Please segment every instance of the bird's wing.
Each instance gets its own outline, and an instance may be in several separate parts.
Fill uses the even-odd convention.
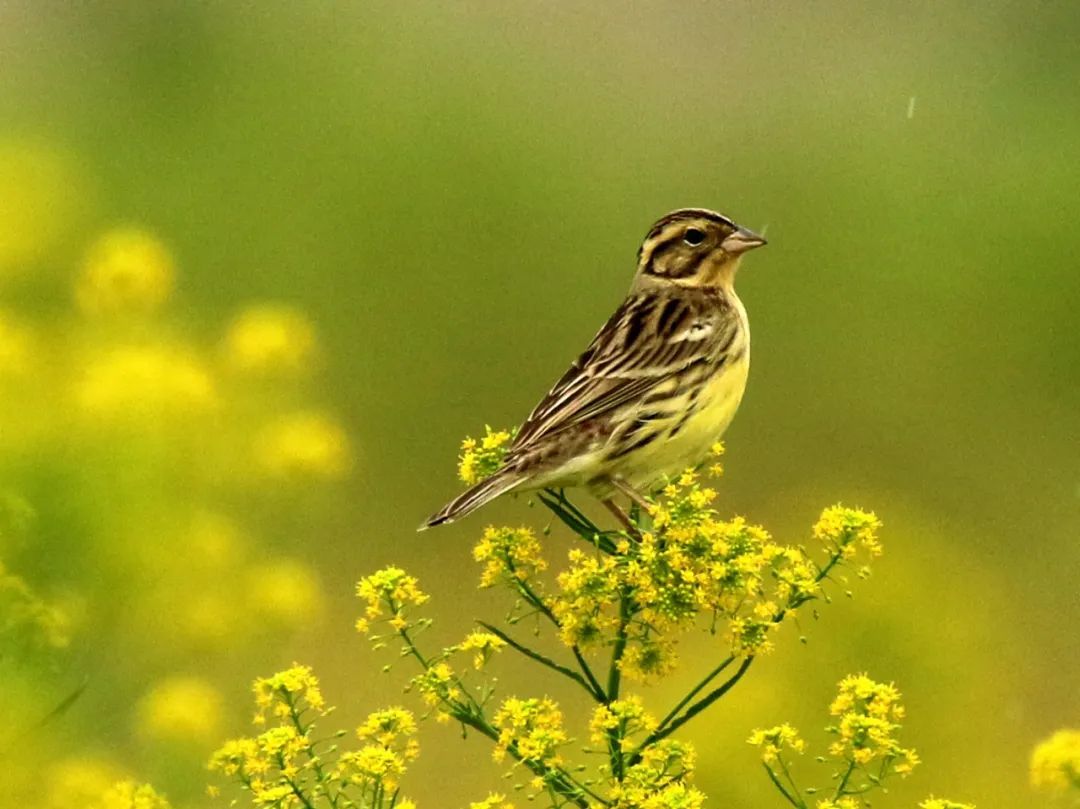
[[[646,398],[649,391],[696,363],[710,359],[737,328],[737,321],[724,300],[712,300],[706,305],[690,297],[649,294],[630,296],[601,329],[592,342],[531,413],[517,434],[511,452],[525,449],[544,438],[569,427],[612,412],[628,403]]]

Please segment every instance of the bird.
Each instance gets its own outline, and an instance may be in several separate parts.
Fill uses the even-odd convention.
[[[633,526],[614,499],[617,492],[648,508],[646,493],[701,461],[732,422],[743,396],[749,372],[750,334],[747,313],[733,286],[743,253],[767,244],[763,237],[713,210],[685,207],[664,215],[650,228],[639,250],[630,292],[587,347],[530,413],[511,443],[499,469],[462,493],[422,523],[420,530],[456,521],[504,493],[549,488],[586,487],[629,529]]]

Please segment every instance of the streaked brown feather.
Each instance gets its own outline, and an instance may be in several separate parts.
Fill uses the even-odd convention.
[[[712,290],[675,289],[661,292],[655,291],[630,296],[601,329],[589,346],[531,413],[519,432],[510,452],[511,456],[526,452],[566,428],[611,415],[625,405],[642,400],[692,365],[713,358],[719,341],[725,341],[738,326],[737,318],[722,295]],[[688,332],[696,322],[712,330],[704,339],[690,339]]]

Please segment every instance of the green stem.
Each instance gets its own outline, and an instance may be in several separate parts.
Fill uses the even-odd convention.
[[[747,671],[754,660],[754,656],[748,656],[742,663],[732,677],[685,710],[682,714],[675,719],[670,721],[664,729],[657,728],[642,742],[630,757],[629,765],[636,764],[640,759],[643,751],[651,745],[666,738],[707,708],[733,688]]]
[[[590,805],[585,795],[604,806],[611,804],[601,798],[560,767],[550,767],[541,762],[524,759],[514,743],[506,747],[512,757],[530,769],[534,774],[549,780],[561,794],[581,809],[590,809]],[[441,695],[438,696],[454,718],[463,724],[473,728],[493,741],[498,742],[500,733],[483,717],[483,709],[456,676],[455,683],[458,689],[468,701],[468,704],[460,703]],[[407,629],[397,630],[411,655],[417,659],[425,670],[430,669],[430,664],[413,641]]]
[[[562,665],[517,641],[495,626],[483,621],[477,621],[478,625],[484,628],[527,657],[557,672],[579,684],[596,700],[603,701],[604,697],[603,693],[597,693],[582,675],[566,666]]]
[[[775,787],[779,790],[786,800],[798,809],[805,809],[805,803],[797,799],[790,794],[779,779],[777,775],[767,763],[763,763],[763,766]]]
[[[619,621],[609,669],[606,693],[608,704],[618,699],[621,685],[621,660],[625,652],[628,640],[627,635],[627,628],[632,615],[632,605],[630,595],[625,588],[620,588]],[[622,738],[617,729],[612,729],[608,734],[608,748],[613,778],[620,783],[624,776],[626,762],[622,745]]]
[[[805,803],[801,796],[801,791],[795,783],[787,765],[780,754],[778,752],[777,759],[780,764],[784,774],[794,793],[797,797],[801,806],[805,807]]]
[[[508,560],[507,567],[516,585],[519,592],[531,606],[547,618],[557,630],[561,631],[562,627],[557,617],[551,609],[543,600],[530,586],[527,580],[517,579],[516,570],[512,563]],[[580,668],[583,675],[595,692],[598,701],[605,702],[604,690],[595,676],[577,645],[571,645],[570,648]]]
[[[847,769],[836,788],[833,798],[834,801],[846,794],[846,787],[849,780],[854,771],[856,766],[854,761],[850,761]]]
[[[718,676],[736,659],[734,655],[730,655],[715,668],[688,693],[661,721],[657,727],[657,730],[663,730],[679,713],[682,709],[692,701],[694,697],[708,686],[708,684]]]

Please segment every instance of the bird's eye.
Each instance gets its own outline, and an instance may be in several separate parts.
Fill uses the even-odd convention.
[[[696,246],[701,244],[705,238],[705,234],[702,230],[695,228],[688,228],[684,234],[684,242],[691,246]]]

